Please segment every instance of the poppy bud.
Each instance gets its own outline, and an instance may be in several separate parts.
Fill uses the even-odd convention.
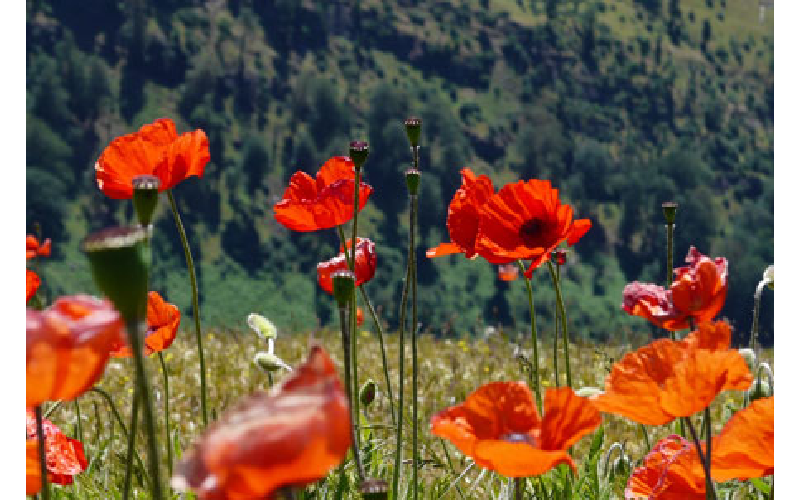
[[[772,290],[774,290],[774,265],[769,265],[766,269],[763,275],[762,281],[764,281],[768,287]]]
[[[612,471],[611,475],[612,479],[615,476],[628,477],[631,469],[631,463],[630,459],[627,455],[623,454],[615,459],[612,463]]]
[[[747,393],[747,399],[751,402],[761,398],[769,397],[771,392],[768,384],[760,380],[755,380],[752,384],[750,388]]]
[[[354,164],[356,171],[360,170],[363,164],[367,159],[369,155],[369,147],[367,142],[361,141],[351,141],[349,147],[349,155]]]
[[[755,352],[752,350],[754,349],[746,348],[739,349],[739,354],[743,357],[752,373],[755,373],[757,366],[757,358]]]
[[[348,302],[354,294],[355,288],[355,274],[350,271],[337,271],[332,275],[333,287],[333,294],[340,308],[345,308]]]
[[[414,117],[408,117],[404,122],[406,133],[412,148],[417,148],[419,139],[421,127],[421,119]]]
[[[384,500],[388,498],[388,485],[386,481],[376,478],[368,478],[363,481],[359,488],[359,490],[364,500]]]
[[[95,232],[85,238],[81,246],[89,260],[94,280],[99,290],[109,298],[126,322],[134,321],[146,318],[148,271],[151,259],[149,247],[146,243],[152,231],[142,227],[114,227]]]
[[[282,368],[292,371],[291,367],[289,366],[282,360],[274,354],[266,352],[258,352],[254,358],[254,363],[267,372],[274,372]]]
[[[248,326],[261,338],[265,340],[270,339],[275,339],[277,336],[277,329],[273,323],[266,318],[256,313],[251,313],[247,318]]]
[[[143,226],[149,226],[151,222],[153,213],[156,207],[158,199],[159,189],[161,182],[159,178],[153,175],[141,175],[133,178],[132,182],[133,188],[133,201],[139,223]]]
[[[663,202],[662,207],[663,213],[668,225],[674,225],[676,213],[678,205],[676,202]]]
[[[567,252],[565,249],[557,249],[552,252],[552,257],[556,264],[560,266],[566,264],[566,260]]]
[[[372,379],[368,379],[363,385],[360,390],[359,395],[359,399],[362,405],[366,408],[374,401],[376,394],[377,389],[377,385]]]
[[[415,169],[406,170],[405,175],[406,182],[409,193],[412,196],[417,196],[418,192],[420,180],[420,172]]]

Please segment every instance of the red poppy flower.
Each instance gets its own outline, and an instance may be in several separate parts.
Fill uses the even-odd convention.
[[[363,311],[360,307],[358,308],[357,309],[356,316],[357,326],[362,326],[364,322],[364,315]]]
[[[26,495],[36,495],[41,489],[41,471],[38,452],[38,441],[34,439],[26,439]]]
[[[691,317],[697,323],[713,319],[723,307],[727,291],[727,259],[720,257],[712,260],[699,252],[692,245],[686,258],[687,266],[674,269],[675,278],[669,290],[657,285],[634,282],[627,285],[624,290],[622,307],[628,314],[643,317],[658,326],[673,331],[689,328]]]
[[[498,275],[500,280],[505,281],[513,281],[517,279],[519,274],[519,269],[518,265],[512,263],[498,266]]]
[[[43,311],[27,310],[26,323],[27,336],[26,345],[26,407],[33,407],[46,401],[71,400],[91,388],[102,375],[112,346],[118,343],[124,331],[124,324],[119,314],[109,302],[84,295],[59,298],[52,306]]]
[[[497,193],[491,196],[480,209],[480,223],[475,244],[476,252],[491,262],[503,263],[520,259],[533,261],[525,274],[530,277],[534,269],[549,259],[552,251],[561,243],[565,241],[572,247],[590,228],[592,222],[587,219],[573,220],[573,208],[569,205],[562,205],[559,199],[557,189],[552,188],[549,181],[532,179],[526,182],[520,181],[505,186]]]
[[[161,180],[159,191],[166,191],[191,176],[202,177],[206,165],[210,159],[208,139],[202,129],[178,135],[173,121],[169,119],[159,119],[153,123],[142,126],[137,132],[116,138],[105,149],[95,164],[96,180],[99,188],[109,197],[115,199],[131,199],[133,195],[132,180],[141,175],[154,175]]]
[[[32,235],[26,235],[26,260],[38,257],[47,257],[51,255],[51,239],[47,238],[41,245],[36,237]]]
[[[705,477],[695,447],[685,439],[676,435],[672,435],[659,441],[644,459],[643,465],[635,469],[630,477],[625,490],[625,500],[657,499],[664,500],[705,500]],[[695,465],[700,466],[700,474],[698,474]]]
[[[443,243],[438,246],[427,251],[426,256],[430,258],[457,253],[464,253],[467,258],[474,258],[477,254],[475,247],[479,224],[479,213],[481,208],[495,192],[491,179],[485,175],[477,176],[468,168],[463,168],[461,172],[462,183],[449,204],[447,220],[447,226],[451,241],[450,243]]]
[[[703,323],[683,341],[659,340],[626,355],[612,367],[612,373],[606,377],[605,392],[593,398],[595,404],[602,412],[618,414],[645,425],[663,425],[678,417],[687,417],[707,407],[720,392],[730,390],[747,390],[752,382],[753,377],[744,359],[736,349],[730,349],[730,327],[725,322]]]
[[[304,172],[298,171],[291,177],[289,187],[285,190],[282,200],[274,206],[276,220],[289,229],[303,232],[314,231],[342,225],[353,217],[355,173],[353,161],[347,156],[336,156],[325,162],[314,179]],[[361,182],[359,189],[359,211],[363,209],[373,191],[371,185]]]
[[[45,456],[48,473],[48,480],[54,484],[67,485],[72,484],[74,476],[84,471],[88,465],[82,445],[79,441],[69,438],[56,426],[44,418],[43,427],[45,438]],[[33,411],[27,409],[26,418],[26,426],[27,438],[34,441],[34,449],[36,454],[36,463],[38,467],[38,445],[36,421]]]
[[[431,433],[449,440],[460,450],[474,459],[477,464],[509,477],[525,477],[539,475],[560,464],[567,464],[575,471],[576,467],[567,449],[602,423],[601,415],[588,399],[579,397],[568,387],[549,389],[545,395],[544,408],[544,417],[540,418],[530,390],[524,382],[496,382],[484,385],[468,396],[464,403],[447,409],[433,416],[431,420]]]
[[[38,275],[34,272],[26,269],[26,303],[35,295],[37,291],[41,284],[41,280]]]
[[[175,305],[168,303],[155,291],[150,291],[148,295],[147,316],[147,331],[144,341],[144,355],[148,356],[154,353],[162,351],[170,346],[176,337],[181,318],[181,313]],[[133,352],[126,342],[121,341],[112,349],[111,356],[116,358],[131,357]]]
[[[370,239],[358,237],[357,240],[355,262],[356,286],[359,286],[371,280],[374,276],[377,264],[377,259],[375,249],[375,245]],[[350,270],[344,253],[344,247],[340,247],[340,251],[339,255],[325,262],[317,264],[318,283],[328,294],[333,294],[333,277],[334,272]],[[352,246],[352,240],[347,240],[348,254],[351,250]]]
[[[351,444],[350,415],[346,395],[331,359],[321,346],[313,346],[306,362],[292,372],[291,376],[268,393],[260,392],[251,395],[207,429],[177,467],[172,483],[177,490],[192,489],[201,500],[220,499],[252,500],[267,498],[277,489],[284,486],[309,484],[321,478],[342,461]]]

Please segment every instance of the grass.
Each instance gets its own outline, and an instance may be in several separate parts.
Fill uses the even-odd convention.
[[[419,408],[420,420],[421,498],[500,498],[508,480],[475,466],[452,445],[430,435],[427,429],[431,415],[462,400],[480,385],[492,381],[528,379],[515,355],[517,335],[500,332],[478,340],[437,339],[423,334],[420,339]],[[55,488],[54,498],[104,499],[121,497],[126,443],[104,400],[93,392],[79,398],[84,447],[91,466],[77,477],[73,486]],[[214,420],[246,394],[269,387],[268,376],[253,363],[255,353],[267,347],[249,331],[214,330],[207,333],[204,342],[208,367],[209,411]],[[184,316],[184,330],[164,353],[170,377],[171,440],[176,462],[200,431],[199,374],[197,352]],[[384,384],[379,347],[375,334],[364,328],[358,332],[360,385],[370,377],[379,386],[378,398],[362,413],[361,422],[366,429],[362,441],[369,449],[365,458],[368,476],[390,479],[393,464],[394,436]],[[579,468],[594,468],[602,476],[603,456],[614,442],[626,443],[626,450],[634,464],[647,453],[637,424],[605,414],[603,428],[604,437],[596,454],[589,454],[593,436],[584,437],[572,450]],[[587,386],[601,387],[612,362],[637,345],[603,346],[581,343],[569,347],[576,388]],[[336,332],[324,329],[293,335],[279,335],[275,352],[292,366],[302,361],[311,342],[320,342],[342,370],[341,342]],[[110,393],[127,427],[133,388],[133,368],[131,359],[112,359],[98,387]],[[163,382],[156,356],[147,361],[161,445],[168,446],[163,427]],[[49,418],[70,436],[76,436],[77,420],[73,403],[58,406]],[[544,387],[552,387],[552,338],[540,338],[540,372]],[[733,406],[740,407],[742,394],[726,393],[713,406],[716,434]],[[332,498],[340,477],[335,469],[328,478],[307,489],[305,498]],[[397,335],[387,335],[387,354],[392,382],[396,383]],[[610,498],[620,498],[627,477],[618,477],[610,483],[600,478]],[[355,471],[351,459],[344,467],[349,499],[355,497]],[[139,470],[134,476],[135,498],[150,498]],[[670,426],[649,429],[651,443],[672,433]],[[539,484],[558,480],[564,470],[550,471]],[[401,492],[407,490],[410,471],[406,465],[401,481]],[[523,355],[530,356],[529,338],[522,329]],[[772,364],[774,354],[770,349],[761,353],[761,359]],[[411,460],[410,438],[405,440],[404,457]],[[144,434],[136,440],[144,461]],[[406,369],[406,393],[410,392],[411,372]],[[161,454],[163,471],[167,470],[165,447]],[[404,414],[410,429],[410,404]],[[280,371],[274,380],[279,381],[287,374]],[[410,343],[405,354],[410,364]]]

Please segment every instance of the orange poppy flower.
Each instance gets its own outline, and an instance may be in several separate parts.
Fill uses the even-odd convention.
[[[291,485],[303,485],[319,480],[342,461],[351,444],[350,415],[346,395],[331,358],[321,346],[313,346],[305,363],[296,369],[281,385],[273,387],[271,391],[252,394],[205,431],[177,467],[171,484],[178,490],[192,489],[201,500],[220,499],[252,500],[267,498],[278,488]]]
[[[278,222],[291,230],[305,232],[330,228],[344,224],[353,217],[354,191],[355,178],[353,161],[347,156],[336,156],[326,161],[316,175],[316,180],[301,170],[293,174],[281,200],[274,207],[275,217]],[[363,209],[373,191],[371,185],[361,182],[359,188],[359,212]]]
[[[82,445],[79,441],[69,438],[56,426],[44,418],[43,423],[43,429],[45,436],[45,457],[49,481],[55,484],[68,485],[72,484],[74,476],[84,471],[88,465]],[[27,438],[33,442],[36,465],[39,469],[37,432],[35,416],[32,410],[26,410],[26,426]],[[40,480],[40,474],[36,474]]]
[[[377,259],[375,249],[375,245],[370,239],[358,237],[356,246],[355,261],[356,287],[371,280],[374,276],[377,265]],[[333,273],[340,271],[345,271],[349,270],[346,258],[344,252],[344,247],[340,247],[340,251],[339,255],[325,262],[317,264],[318,283],[328,294],[333,294]],[[352,241],[347,239],[348,254],[352,246]]]
[[[41,472],[38,451],[38,440],[32,439],[26,439],[26,495],[36,495],[41,489]]]
[[[26,235],[26,260],[38,257],[49,257],[51,254],[51,239],[47,238],[41,245],[36,237],[32,235]]]
[[[515,264],[511,263],[498,266],[498,275],[500,280],[505,281],[513,281],[517,279],[519,274],[519,267]]]
[[[144,355],[148,356],[154,353],[162,351],[170,346],[176,337],[181,319],[181,313],[175,305],[168,303],[155,291],[150,291],[148,295],[147,314],[147,331],[144,341]],[[131,357],[133,352],[126,342],[121,341],[111,350],[111,356],[116,358]]]
[[[43,311],[27,310],[26,323],[27,336],[26,345],[26,407],[33,407],[46,401],[71,400],[90,388],[101,377],[109,357],[112,346],[119,342],[124,330],[124,324],[119,314],[108,301],[84,295],[59,298],[52,306]]]
[[[695,447],[687,440],[677,435],[671,435],[659,441],[651,451],[646,455],[642,466],[635,469],[628,481],[625,491],[625,500],[657,499],[662,500],[705,500],[705,476]],[[699,475],[695,466],[700,467]]]
[[[460,171],[462,183],[449,204],[447,220],[447,226],[451,242],[442,244],[427,251],[426,256],[430,258],[457,253],[464,253],[467,258],[474,258],[477,254],[475,246],[479,225],[479,212],[481,208],[495,192],[491,179],[485,175],[477,176],[467,167]]]
[[[675,278],[669,290],[657,285],[635,282],[628,284],[623,291],[623,302],[622,307],[628,314],[643,317],[659,327],[674,331],[690,327],[690,317],[697,323],[713,319],[723,307],[727,292],[727,259],[720,257],[713,260],[697,251],[692,245],[686,258],[687,266],[674,269]]]
[[[95,164],[97,186],[108,196],[114,199],[131,199],[133,195],[132,180],[139,175],[154,175],[160,179],[159,191],[166,191],[191,176],[202,177],[206,165],[210,159],[209,146],[205,132],[198,130],[178,135],[173,121],[169,119],[159,119],[153,123],[142,126],[137,132],[116,138],[105,149]]]
[[[35,295],[37,291],[41,284],[41,280],[38,275],[34,272],[26,269],[26,303]]]
[[[603,412],[617,414],[646,425],[663,425],[678,417],[687,417],[707,407],[720,392],[730,390],[747,390],[752,382],[753,377],[744,359],[736,349],[730,349],[730,327],[724,322],[702,324],[684,340],[676,341],[661,339],[626,355],[612,367],[612,372],[606,377],[605,392],[593,397],[594,404]]]
[[[572,247],[590,228],[592,223],[587,219],[573,220],[573,208],[569,205],[562,205],[558,196],[558,190],[551,187],[550,181],[533,179],[526,181],[520,181],[504,186],[485,203],[481,209],[481,219],[476,240],[476,251],[490,262],[495,261],[532,260],[531,264],[525,273],[528,278],[535,269],[550,258],[550,253],[561,243],[565,241]]]
[[[431,420],[431,433],[449,440],[460,450],[474,459],[477,464],[509,477],[525,477],[539,475],[560,464],[568,464],[575,472],[577,467],[566,450],[602,423],[601,415],[589,400],[575,395],[572,389],[567,387],[549,389],[545,395],[544,408],[544,417],[540,418],[530,390],[524,382],[494,382],[482,386],[466,398],[464,403],[449,408],[433,416]]]
[[[364,322],[364,315],[363,311],[360,307],[358,308],[357,309],[356,316],[357,326],[362,326]]]

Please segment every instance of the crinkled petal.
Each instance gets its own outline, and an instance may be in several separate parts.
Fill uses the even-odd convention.
[[[166,149],[159,163],[154,166],[153,172],[161,181],[160,191],[171,189],[190,176],[203,177],[205,167],[210,160],[209,141],[204,131],[198,129],[192,132],[187,132],[176,138]]]
[[[601,414],[589,399],[577,396],[571,388],[567,387],[548,389],[545,395],[544,406],[544,416],[542,420],[541,448],[545,450],[566,450],[584,436],[590,433],[602,423]]]
[[[732,416],[723,428],[719,436],[715,437],[712,444],[712,478],[719,483],[735,478],[746,479],[774,474],[774,396],[768,398],[758,399]]]
[[[527,477],[540,475],[561,464],[567,464],[577,475],[577,467],[566,451],[562,450],[547,451],[535,448],[525,443],[516,443],[499,440],[483,440],[476,444],[473,458],[478,465],[493,470],[506,477]]]
[[[663,500],[705,500],[705,477],[701,470],[701,474],[696,474],[695,464],[700,465],[699,458],[695,449],[689,442],[677,435],[673,435],[659,441],[645,458],[642,466],[635,469],[628,481],[625,491],[626,500],[658,499]]]

